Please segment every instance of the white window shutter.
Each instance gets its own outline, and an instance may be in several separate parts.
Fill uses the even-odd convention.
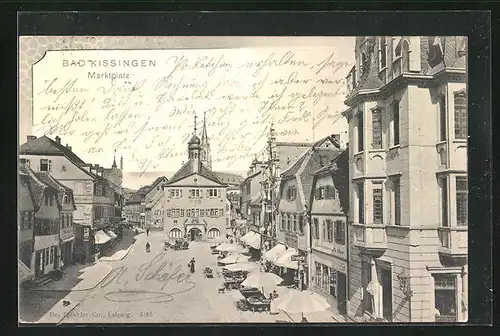
[[[409,70],[411,71],[420,72],[421,70],[421,49],[420,47],[421,37],[417,36],[408,37],[410,46],[409,65]]]

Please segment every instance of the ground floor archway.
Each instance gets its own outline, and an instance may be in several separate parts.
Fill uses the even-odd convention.
[[[221,234],[220,230],[217,228],[211,228],[208,232],[207,234],[208,238],[219,238]]]
[[[183,237],[183,234],[181,230],[177,228],[174,228],[170,230],[169,234],[169,238],[175,239],[179,239]]]
[[[191,228],[188,232],[188,239],[192,241],[197,241],[201,240],[202,236],[202,231],[197,228]]]

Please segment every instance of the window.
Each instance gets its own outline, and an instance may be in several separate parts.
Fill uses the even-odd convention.
[[[191,209],[186,209],[186,217],[191,217]],[[167,217],[168,215],[168,211],[170,210],[167,210]]]
[[[397,225],[401,225],[401,209],[400,188],[400,179],[399,177],[395,177],[393,181],[394,202],[394,224]]]
[[[171,209],[167,209],[167,217],[172,217],[172,210]]]
[[[400,110],[399,112],[400,107],[399,103],[400,102],[396,101],[393,104],[393,146],[399,145],[400,141]]]
[[[447,179],[445,178],[440,179],[441,185],[441,225],[446,227],[449,226],[448,219],[448,188]]]
[[[65,226],[66,215],[62,214],[60,220],[61,229],[62,228],[66,227]]]
[[[69,204],[70,202],[70,198],[68,193],[64,193],[64,202],[65,204]]]
[[[320,238],[319,235],[320,235],[319,232],[319,222],[317,218],[314,218],[313,221],[314,229],[313,227],[314,231],[313,232],[314,238],[318,239]]]
[[[216,198],[216,197],[220,197],[220,193],[218,189],[207,189],[206,194],[207,192],[207,197]]]
[[[335,199],[336,193],[336,191],[334,187],[332,186],[326,186],[325,189],[325,195],[326,199]]]
[[[456,177],[456,196],[457,226],[468,226],[468,194],[467,177]]]
[[[345,224],[344,222],[340,220],[336,220],[334,229],[335,233],[334,237],[336,243],[341,245],[345,245]]]
[[[326,240],[328,235],[327,230],[327,221],[325,220],[323,220],[322,227],[322,236],[323,240]]]
[[[445,95],[441,95],[439,101],[439,105],[440,113],[439,111],[440,117],[440,124],[439,122],[440,128],[440,141],[445,141],[447,137],[446,136],[446,122],[447,118],[446,107],[446,99]]]
[[[435,307],[439,313],[439,317],[435,318],[437,322],[452,322],[456,321],[456,314],[457,310],[456,299],[456,274],[434,274],[435,294]]]
[[[285,214],[286,222],[286,229],[289,231],[291,231],[291,227],[292,223],[291,215],[289,214]]]
[[[200,198],[201,196],[201,190],[199,189],[190,189],[189,192],[189,198]]]
[[[214,211],[214,217],[219,217],[219,209],[213,209]]]
[[[365,261],[362,261],[362,273],[363,295],[363,311],[372,314],[373,312],[373,295],[368,292],[367,289],[368,285],[371,281],[371,268],[369,263]]]
[[[316,287],[319,288],[321,287],[322,275],[322,265],[320,264],[321,263],[315,262],[315,267],[316,271],[315,282]]]
[[[299,232],[303,234],[304,232],[304,217],[301,213],[298,218]]]
[[[41,159],[40,162],[40,171],[45,171],[50,172],[51,170],[51,160],[45,159]]]
[[[298,231],[298,221],[297,214],[292,214],[294,215],[290,215],[292,216],[293,224],[293,231],[296,232]]]
[[[365,220],[364,215],[364,185],[361,183],[360,182],[357,186],[358,196],[358,221],[360,224],[364,224]]]
[[[385,36],[381,36],[379,40],[379,71],[383,70],[387,65],[387,59],[386,61],[387,51],[387,45],[386,38]]]
[[[467,116],[467,103],[466,96],[465,92],[455,92],[454,95],[454,105],[455,127],[455,139],[467,139],[467,134],[468,132],[467,127],[468,123]]]
[[[205,217],[205,209],[200,209],[199,216],[201,217]]]
[[[285,214],[282,213],[281,216],[281,229],[284,230],[285,230],[286,226],[286,221]]]
[[[170,189],[169,192],[169,197],[172,198],[178,198],[182,197],[182,190],[178,189]]]
[[[50,263],[53,263],[54,261],[54,246],[50,247]]]
[[[221,208],[219,210],[219,216],[222,217],[224,216],[224,210],[225,209]]]
[[[358,152],[359,152],[363,151],[364,147],[364,123],[363,110],[359,110],[357,115],[358,121],[357,131],[358,133]]]
[[[24,164],[29,167],[30,167],[30,160],[28,159],[20,159],[20,163],[23,164]]]
[[[49,194],[48,196],[45,192],[44,197],[44,202],[47,207],[49,204]]]
[[[54,195],[50,195],[49,198],[49,202],[50,206],[53,206],[54,199]]]
[[[322,285],[321,287],[322,291],[329,292],[330,282],[330,269],[328,266],[324,265],[322,265]]]
[[[44,249],[44,255],[45,265],[48,265],[49,263],[49,248],[45,248],[47,249]]]
[[[380,184],[379,183],[377,187],[373,189],[373,222],[376,224],[382,224],[383,222],[383,191]]]
[[[381,149],[382,147],[382,126],[381,111],[380,109],[376,109],[372,111],[372,149]]]
[[[295,200],[296,196],[296,192],[297,192],[296,186],[291,186],[287,188],[287,195],[286,195],[288,200],[293,201],[291,200]]]
[[[333,240],[333,236],[334,236],[333,232],[334,230],[333,226],[333,222],[330,220],[326,220],[327,232],[327,240],[330,242],[334,241]]]

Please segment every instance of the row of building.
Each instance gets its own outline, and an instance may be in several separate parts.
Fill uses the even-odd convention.
[[[302,288],[308,288],[324,295],[343,314],[351,321],[381,320],[401,322],[467,321],[467,221],[467,136],[466,39],[458,37],[386,37],[356,37],[355,64],[348,75],[346,104],[349,108],[342,114],[348,121],[349,142],[344,148],[335,134],[313,144],[281,143],[276,140],[276,132],[271,128],[266,156],[263,160],[254,160],[240,190],[241,213],[247,221],[249,232],[241,238],[266,261],[280,265],[284,275],[290,274]]]
[[[107,169],[97,165],[87,164],[74,153],[69,145],[63,146],[59,137],[51,139],[46,136],[38,137],[28,136],[27,142],[19,146],[19,162],[19,262],[20,280],[42,279],[50,273],[74,262],[92,261],[98,254],[112,245],[121,234],[121,230],[118,225],[122,219],[123,196],[122,185],[123,157],[118,168],[115,158],[111,167]]]

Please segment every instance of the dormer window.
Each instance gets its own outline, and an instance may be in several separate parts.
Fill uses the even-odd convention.
[[[296,186],[291,186],[287,188],[286,195],[287,200],[291,201],[295,200],[297,192],[297,190]]]
[[[40,162],[40,171],[45,171],[50,172],[51,170],[51,160],[45,159],[41,159]]]

